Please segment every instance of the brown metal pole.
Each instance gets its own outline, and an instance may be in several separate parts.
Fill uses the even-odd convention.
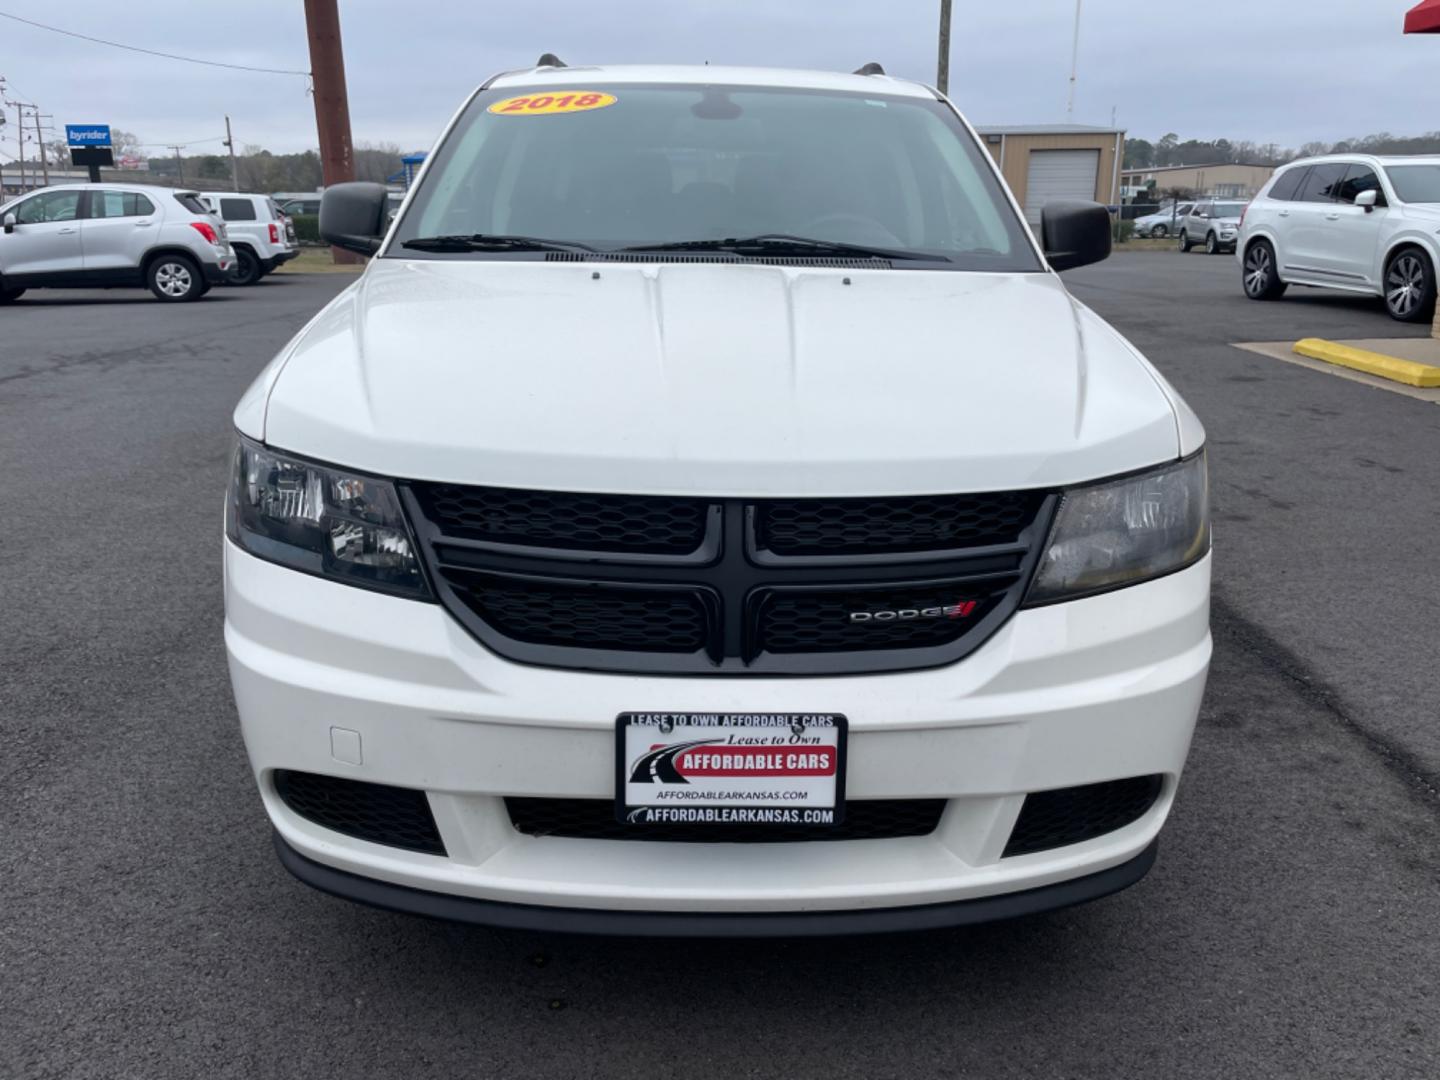
[[[948,80],[950,57],[951,11],[952,4],[951,0],[941,0],[940,11],[939,44],[937,71],[937,88],[941,94],[948,95]]]
[[[354,159],[337,0],[305,0],[304,7],[306,16],[323,183],[327,186],[354,180]],[[362,257],[338,248],[331,248],[336,264],[360,263]]]

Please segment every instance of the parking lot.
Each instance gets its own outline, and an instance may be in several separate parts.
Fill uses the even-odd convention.
[[[221,513],[234,401],[278,347],[351,278],[345,275],[285,274],[185,305],[160,305],[140,291],[40,293],[0,313],[0,582],[0,708],[5,736],[0,783],[0,1075],[21,1077],[384,1076],[1193,1077],[1440,1076],[1440,730],[1435,676],[1440,408],[1233,347],[1238,343],[1426,334],[1389,321],[1379,301],[1297,289],[1277,305],[1245,300],[1235,259],[1145,251],[1070,274],[1072,289],[1144,350],[1202,417],[1209,433],[1215,541],[1214,668],[1192,755],[1155,869],[1134,889],[1086,907],[980,928],[902,937],[752,943],[565,938],[433,923],[353,906],[302,887],[277,864],[236,725],[221,638]]]

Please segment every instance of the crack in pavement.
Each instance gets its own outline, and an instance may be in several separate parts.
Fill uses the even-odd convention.
[[[1212,590],[1212,628],[1214,632],[1276,673],[1304,703],[1330,716],[1393,775],[1397,777],[1418,804],[1440,817],[1440,776],[1403,745],[1360,720],[1346,704],[1343,695],[1315,672],[1313,667],[1258,624],[1246,617],[1216,588]]]

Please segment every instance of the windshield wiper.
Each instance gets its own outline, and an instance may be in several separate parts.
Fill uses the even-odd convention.
[[[408,249],[439,252],[490,251],[572,251],[593,253],[596,249],[582,243],[516,235],[459,234],[416,238],[402,242],[401,246]]]
[[[745,238],[733,238],[714,240],[693,240],[635,245],[617,249],[624,252],[711,251],[748,255],[766,255],[793,254],[838,257],[856,257],[898,260],[951,261],[947,256],[810,238],[780,233],[771,233]]]

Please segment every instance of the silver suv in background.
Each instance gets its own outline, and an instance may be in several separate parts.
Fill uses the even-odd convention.
[[[211,214],[195,192],[128,184],[59,185],[23,195],[0,208],[0,304],[13,302],[30,288],[147,286],[159,300],[174,302],[195,300],[229,276],[235,257],[222,222]]]
[[[231,192],[208,192],[200,194],[200,199],[225,222],[230,241],[235,251],[236,259],[230,280],[232,284],[250,285],[297,255],[293,225],[272,198],[263,195]]]
[[[1195,246],[1203,244],[1208,254],[1218,254],[1226,250],[1235,251],[1240,225],[1247,205],[1244,201],[1212,198],[1199,200],[1192,205],[1188,214],[1178,224],[1180,250],[1187,253]]]
[[[1437,267],[1440,263],[1440,158],[1343,155],[1297,161],[1276,174],[1249,207],[1241,234],[1239,252],[1244,290],[1252,300],[1277,300],[1290,285],[1317,286],[1383,296],[1390,317],[1403,322],[1429,322],[1435,307]]]

